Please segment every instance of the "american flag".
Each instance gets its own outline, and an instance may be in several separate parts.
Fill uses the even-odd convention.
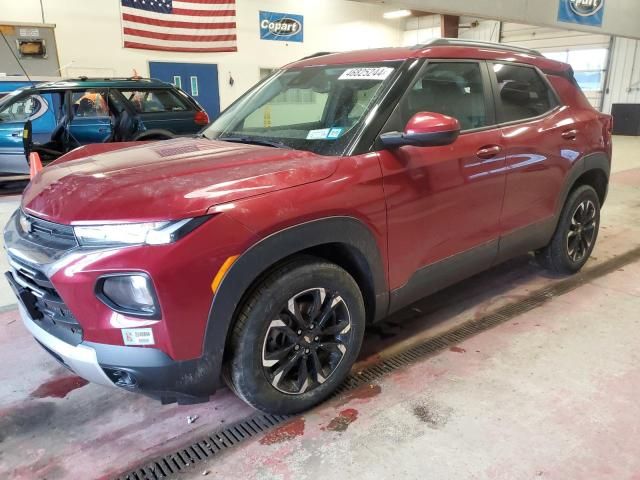
[[[237,52],[235,0],[121,0],[121,5],[124,47],[151,50],[190,52]]]

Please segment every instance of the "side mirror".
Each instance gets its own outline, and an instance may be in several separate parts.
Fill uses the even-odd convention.
[[[379,137],[384,145],[391,148],[395,148],[408,145],[415,146],[442,146],[454,143],[460,133],[461,128],[458,120],[442,114],[429,112],[418,112],[408,121],[404,132],[392,132],[384,133]]]

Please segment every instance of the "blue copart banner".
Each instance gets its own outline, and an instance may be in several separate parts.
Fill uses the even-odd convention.
[[[304,27],[303,20],[303,16],[294,14],[260,11],[259,16],[260,38],[266,40],[271,40],[291,42],[303,42]]]

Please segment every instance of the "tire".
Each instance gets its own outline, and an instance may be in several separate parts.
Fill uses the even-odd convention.
[[[600,202],[597,193],[591,186],[584,185],[575,189],[569,196],[564,206],[555,232],[549,245],[537,253],[537,258],[543,266],[554,273],[565,274],[573,274],[579,271],[587,262],[594,248],[598,235],[600,223]]]
[[[240,309],[232,329],[227,347],[229,355],[224,367],[224,378],[229,387],[241,398],[256,409],[273,414],[294,414],[304,411],[321,402],[331,395],[347,376],[359,353],[365,328],[365,310],[362,295],[355,280],[339,266],[311,257],[303,257],[277,268],[254,288]]]

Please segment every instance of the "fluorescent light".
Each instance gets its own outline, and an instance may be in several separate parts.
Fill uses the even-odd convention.
[[[409,10],[397,10],[395,11],[385,12],[383,15],[384,18],[389,19],[395,19],[400,18],[407,17],[412,15],[412,12]]]

